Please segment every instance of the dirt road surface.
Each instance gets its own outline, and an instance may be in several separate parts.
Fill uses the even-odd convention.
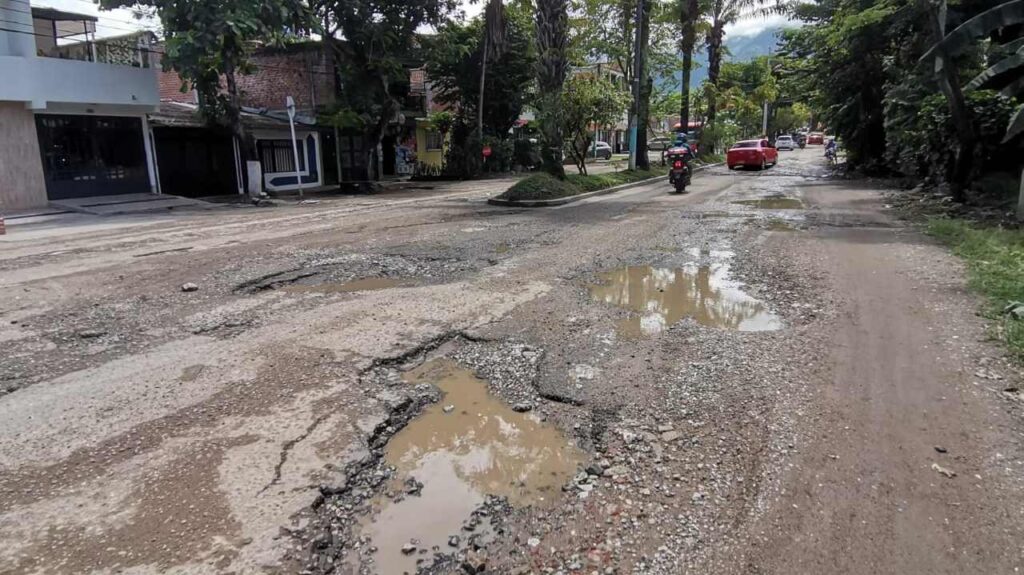
[[[804,574],[843,573],[1018,573],[1024,566],[1024,427],[1020,369],[993,340],[956,259],[888,212],[882,191],[869,183],[829,178],[819,148],[783,153],[779,165],[762,172],[711,169],[697,175],[689,194],[676,195],[662,182],[553,209],[515,210],[484,203],[503,182],[471,183],[265,209],[229,208],[157,216],[81,217],[10,227],[0,253],[0,573],[527,573]]]

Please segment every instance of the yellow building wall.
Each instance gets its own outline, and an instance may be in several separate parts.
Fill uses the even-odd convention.
[[[440,168],[443,164],[443,150],[427,150],[426,146],[427,142],[427,133],[430,128],[429,123],[418,121],[416,129],[416,153],[418,162]]]

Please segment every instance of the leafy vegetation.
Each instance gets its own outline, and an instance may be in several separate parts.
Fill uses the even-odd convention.
[[[531,13],[523,4],[510,4],[501,11],[500,51],[485,50],[493,40],[486,33],[485,19],[477,18],[466,23],[448,21],[439,28],[437,34],[424,40],[427,72],[435,91],[435,101],[451,109],[447,133],[452,135],[445,163],[445,174],[455,177],[470,177],[478,174],[482,167],[481,146],[487,144],[494,150],[505,149],[509,131],[533,98],[532,81],[536,59],[533,47]],[[488,160],[488,166],[509,167],[511,154],[498,155]],[[482,75],[485,51],[489,73]]]
[[[317,28],[322,29],[324,40],[330,49],[338,76],[336,89],[339,105],[330,117],[338,127],[359,130],[363,136],[360,140],[367,167],[372,164],[370,159],[380,143],[388,126],[401,110],[401,98],[407,94],[409,81],[405,64],[417,48],[419,28],[440,25],[455,8],[455,0],[315,0],[310,2]]]
[[[557,199],[610,188],[616,186],[640,181],[666,175],[666,170],[645,170],[625,171],[596,175],[571,174],[561,179],[546,173],[532,175],[518,182],[498,197],[509,200],[538,200]]]
[[[791,14],[806,24],[783,33],[778,70],[783,94],[798,95],[816,112],[814,121],[827,126],[844,141],[849,165],[869,173],[898,174],[926,178],[937,184],[948,184],[954,200],[965,201],[971,188],[977,196],[985,192],[976,185],[990,170],[1018,171],[1024,161],[1024,138],[1012,128],[1019,118],[1020,102],[1015,100],[1023,87],[1024,53],[1020,53],[1024,23],[1024,4],[1019,0],[1003,3],[975,0],[948,5],[942,0],[814,0],[790,5]]]
[[[604,78],[590,74],[578,74],[568,80],[563,97],[563,131],[567,139],[567,149],[581,174],[587,174],[586,162],[591,153],[594,126],[603,127],[614,125],[624,112],[628,104],[629,97],[616,86]]]
[[[1014,304],[1024,303],[1024,230],[1010,230],[974,227],[962,221],[947,219],[934,219],[928,225],[929,233],[952,247],[954,253],[964,258],[967,266],[971,286],[987,297],[989,301],[987,316],[998,321],[998,336],[1006,341],[1020,357],[1024,359],[1024,315],[1013,314]]]
[[[105,9],[142,6],[154,9],[161,22],[165,44],[165,68],[176,70],[183,82],[182,90],[195,89],[199,96],[200,111],[210,123],[230,128],[246,160],[256,158],[255,142],[240,123],[241,97],[236,78],[250,71],[248,59],[255,41],[273,44],[283,43],[287,39],[286,29],[303,28],[308,17],[305,6],[299,0],[231,0],[212,3],[200,0],[103,0],[99,3]]]

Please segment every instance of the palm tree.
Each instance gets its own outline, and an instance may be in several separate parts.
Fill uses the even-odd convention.
[[[693,54],[696,42],[697,21],[699,17],[699,0],[680,0],[680,13],[682,64],[681,104],[680,117],[680,124],[683,131],[687,131],[690,118],[690,88]]]
[[[485,10],[484,25],[484,43],[482,57],[482,62],[477,111],[478,116],[477,137],[482,146],[483,140],[483,120],[484,94],[488,60],[492,58],[499,58],[504,50],[504,37],[505,27],[504,8],[502,0],[489,0]]]
[[[709,4],[708,13],[710,27],[706,36],[706,44],[708,55],[708,80],[712,87],[707,94],[706,124],[713,124],[717,113],[716,95],[723,54],[725,31],[725,26],[734,22],[748,13],[750,9],[758,1],[754,0],[712,0]],[[712,147],[715,142],[710,142]]]
[[[537,76],[539,96],[538,108],[541,131],[544,139],[542,152],[543,164],[546,171],[559,178],[564,178],[563,155],[563,136],[561,126],[561,95],[568,68],[568,0],[537,0],[535,16],[538,59],[537,64]]]

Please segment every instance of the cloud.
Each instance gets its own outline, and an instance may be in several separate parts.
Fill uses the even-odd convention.
[[[789,20],[786,16],[778,15],[774,15],[766,17],[750,17],[742,19],[734,23],[725,26],[725,32],[727,37],[747,37],[754,36],[767,29],[783,27],[795,27],[799,23]]]

